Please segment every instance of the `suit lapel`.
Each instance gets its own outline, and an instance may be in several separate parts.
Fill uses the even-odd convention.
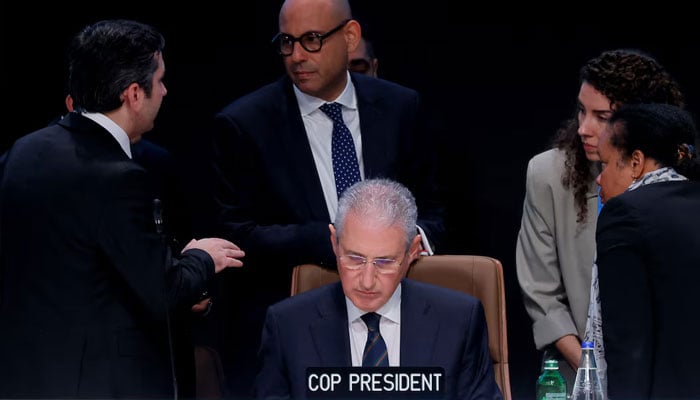
[[[126,160],[130,160],[129,156],[126,154],[117,141],[106,129],[94,121],[76,112],[70,112],[62,119],[56,123],[82,138],[81,143],[89,149],[84,155],[79,153],[82,151],[80,146],[76,151],[81,155],[90,158]]]
[[[360,126],[362,141],[362,148],[365,179],[376,177],[389,177],[386,172],[390,170],[387,162],[393,157],[387,157],[387,151],[393,151],[390,139],[395,129],[395,125],[392,127],[388,126],[386,122],[390,121],[394,124],[398,124],[398,122],[383,115],[386,110],[382,110],[380,98],[375,92],[370,82],[363,80],[359,80],[353,77],[353,83],[355,87],[358,105],[358,112],[360,115]]]
[[[320,301],[318,306],[319,318],[311,324],[311,332],[312,338],[321,361],[321,366],[352,366],[350,354],[350,340],[349,336],[347,314],[341,283],[336,283],[330,293],[331,301]]]
[[[305,129],[299,110],[298,104],[292,88],[292,82],[285,76],[279,81],[284,100],[280,112],[284,114],[280,120],[290,122],[281,127],[282,131],[280,137],[287,159],[286,165],[290,166],[289,177],[294,179],[299,185],[297,189],[299,194],[297,198],[305,200],[305,204],[299,204],[300,208],[305,206],[313,220],[330,220],[324,196]]]
[[[414,291],[413,283],[409,280],[404,279],[402,283],[402,292],[401,299],[402,303],[401,316],[401,339],[400,362],[402,366],[423,366],[432,365],[435,342],[438,335],[439,327],[439,320],[430,303],[418,293]]]

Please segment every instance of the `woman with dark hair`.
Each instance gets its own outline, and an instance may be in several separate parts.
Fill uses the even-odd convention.
[[[700,279],[700,182],[700,166],[696,149],[696,128],[690,115],[678,107],[662,104],[626,105],[614,113],[599,139],[599,152],[603,170],[597,179],[601,189],[601,199],[606,203],[599,217],[596,237],[602,326],[609,380],[608,391],[611,398],[700,398],[700,388],[695,381],[700,374],[700,348],[694,344],[700,327],[694,308],[700,301],[696,286]]]
[[[580,87],[575,115],[563,125],[556,135],[553,148],[533,157],[528,164],[522,222],[516,248],[516,267],[526,309],[533,321],[533,331],[536,348],[545,352],[544,357],[559,359],[562,372],[566,377],[570,392],[581,353],[580,344],[585,332],[590,295],[595,248],[594,235],[598,210],[597,190],[595,180],[599,170],[597,147],[598,136],[613,111],[621,105],[650,102],[665,103],[683,106],[683,98],[679,86],[656,60],[636,50],[614,50],[604,52],[586,63],[580,70]]]

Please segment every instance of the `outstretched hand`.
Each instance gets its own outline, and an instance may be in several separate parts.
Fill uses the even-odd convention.
[[[193,239],[184,247],[183,252],[190,249],[200,249],[208,253],[213,259],[215,266],[215,272],[218,273],[224,269],[230,267],[240,267],[244,264],[238,259],[245,256],[245,252],[240,249],[237,245],[227,240],[219,238],[204,238],[199,240]]]

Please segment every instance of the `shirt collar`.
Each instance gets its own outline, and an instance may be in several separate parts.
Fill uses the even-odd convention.
[[[402,286],[400,283],[388,301],[377,310],[375,312],[393,322],[400,323],[401,319],[401,296]],[[347,296],[345,298],[348,315],[348,321],[351,323],[356,320],[366,313],[366,311],[364,311],[355,306]]]
[[[108,117],[101,113],[92,113],[84,112],[82,115],[92,120],[104,128],[112,135],[129,158],[132,158],[129,136],[121,127]]]
[[[302,116],[305,116],[317,110],[323,104],[327,103],[327,101],[307,94],[298,89],[296,85],[293,85],[293,90],[299,106]],[[348,108],[355,110],[357,109],[357,100],[355,88],[350,76],[349,72],[347,72],[346,86],[343,91],[333,102],[336,102]]]

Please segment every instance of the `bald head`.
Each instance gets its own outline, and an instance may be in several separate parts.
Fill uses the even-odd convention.
[[[355,51],[361,36],[361,27],[357,21],[353,20],[348,0],[285,0],[279,13],[279,38],[286,41],[286,51],[282,58],[287,74],[298,89],[307,94],[328,101],[334,101],[342,92],[346,86],[348,74],[347,69],[349,53]],[[303,36],[316,40],[311,50],[299,39]]]
[[[348,0],[285,0],[280,10],[279,21],[280,27],[291,14],[313,15],[322,14],[334,20],[343,20],[352,18],[352,13]]]

